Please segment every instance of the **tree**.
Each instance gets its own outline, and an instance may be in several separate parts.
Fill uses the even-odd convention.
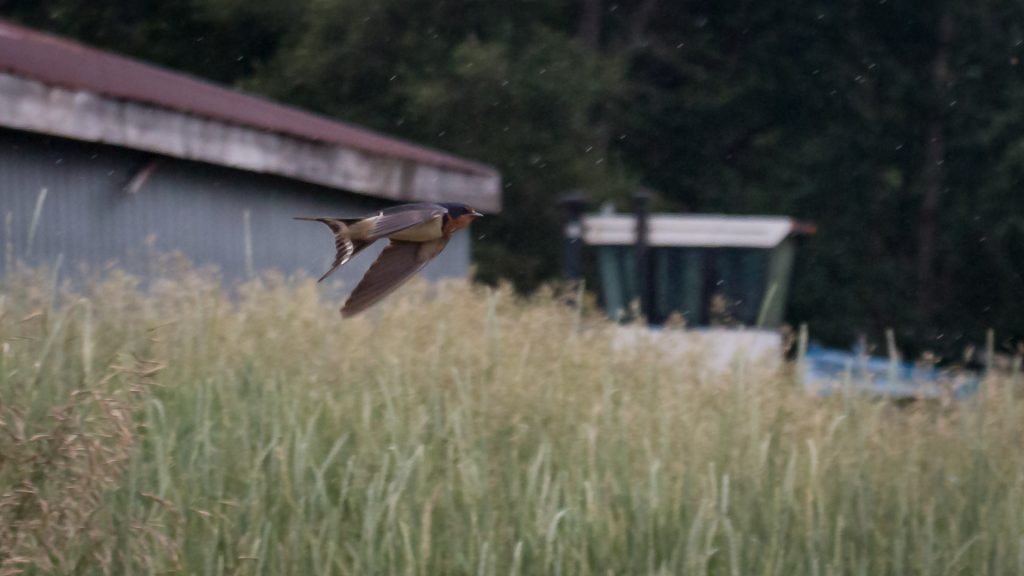
[[[831,343],[848,343],[859,333],[878,334],[892,326],[906,346],[951,352],[992,325],[1009,336],[1024,337],[1024,199],[1016,190],[1024,176],[1024,81],[1020,59],[1024,43],[1024,6],[1005,0],[966,2],[911,0],[863,3],[625,0],[581,0],[478,2],[447,0],[273,0],[109,1],[99,5],[60,0],[46,3],[0,0],[1,11],[22,21],[494,164],[504,175],[506,210],[500,218],[485,220],[474,246],[481,280],[510,279],[526,291],[559,273],[557,194],[583,187],[596,199],[626,206],[628,194],[640,185],[658,191],[658,209],[704,212],[785,214],[817,222],[821,233],[806,243],[797,263],[790,318],[811,323],[812,333]]]
[[[324,0],[313,5],[301,27],[304,33],[292,37],[273,62],[247,85],[276,97],[490,163],[502,170],[506,206],[501,218],[482,220],[476,250],[479,278],[492,282],[505,277],[526,290],[559,274],[558,258],[550,248],[560,235],[557,195],[570,188],[585,187],[604,197],[629,188],[630,177],[619,162],[596,148],[600,129],[591,122],[592,111],[600,103],[616,99],[622,82],[617,63],[581,47],[566,29],[567,3],[523,3],[512,12],[471,3],[394,0],[370,4],[345,0]]]
[[[305,10],[305,0],[266,0],[259,2],[232,0],[175,1],[171,0],[107,0],[100,2],[80,2],[73,0],[0,0],[0,13],[34,27],[79,39],[87,43],[150,61],[226,84],[232,84],[251,75],[273,56],[297,19]]]

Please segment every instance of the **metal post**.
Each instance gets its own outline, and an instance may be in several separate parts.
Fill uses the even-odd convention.
[[[649,324],[652,320],[654,299],[653,295],[652,268],[648,241],[649,227],[649,206],[652,194],[644,189],[633,194],[633,204],[636,220],[636,238],[635,251],[638,293],[641,313]]]
[[[559,198],[559,203],[563,210],[565,219],[564,235],[565,239],[564,246],[564,274],[567,282],[577,284],[583,277],[582,252],[582,215],[587,205],[586,195],[583,191],[575,190],[564,194]]]

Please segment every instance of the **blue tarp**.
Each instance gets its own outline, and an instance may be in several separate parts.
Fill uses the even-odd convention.
[[[954,373],[931,366],[923,367],[907,362],[869,356],[853,352],[810,345],[803,360],[802,377],[804,388],[817,394],[826,395],[847,390],[894,398],[931,398],[950,397],[957,400],[966,398],[977,392],[981,379],[976,375],[968,373]]]

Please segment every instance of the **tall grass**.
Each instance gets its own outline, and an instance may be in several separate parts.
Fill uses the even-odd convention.
[[[744,364],[717,378],[700,369],[699,353],[687,361],[659,359],[647,350],[613,350],[610,325],[568,309],[551,295],[522,300],[509,292],[449,284],[430,295],[423,285],[402,290],[373,313],[344,322],[311,280],[267,277],[247,283],[230,299],[213,278],[188,270],[143,287],[117,272],[75,291],[59,290],[45,273],[21,273],[4,281],[0,312],[0,573],[367,574],[658,574],[793,575],[1024,574],[1024,411],[1009,382],[991,379],[971,402],[900,408],[861,397],[820,399],[803,394],[786,376]]]

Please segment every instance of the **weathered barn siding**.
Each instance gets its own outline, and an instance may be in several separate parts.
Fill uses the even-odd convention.
[[[126,186],[154,157],[146,153],[93,143],[85,143],[9,130],[0,130],[0,218],[10,214],[11,228],[3,230],[3,238],[11,240],[15,257],[35,264],[52,263],[62,254],[64,270],[86,265],[93,270],[112,262],[143,275],[149,270],[148,253],[180,251],[197,265],[218,265],[227,281],[246,277],[244,211],[250,212],[253,264],[256,270],[276,269],[288,273],[304,270],[315,277],[327,269],[333,256],[333,243],[326,226],[291,219],[297,215],[322,215],[357,216],[387,205],[379,200],[277,177],[163,157],[135,194],[126,191]],[[464,276],[468,273],[470,233],[457,234],[443,254],[423,271],[426,277]],[[382,247],[380,243],[336,274],[348,287],[358,280]],[[30,255],[27,242],[31,219],[39,191],[48,190]]]

